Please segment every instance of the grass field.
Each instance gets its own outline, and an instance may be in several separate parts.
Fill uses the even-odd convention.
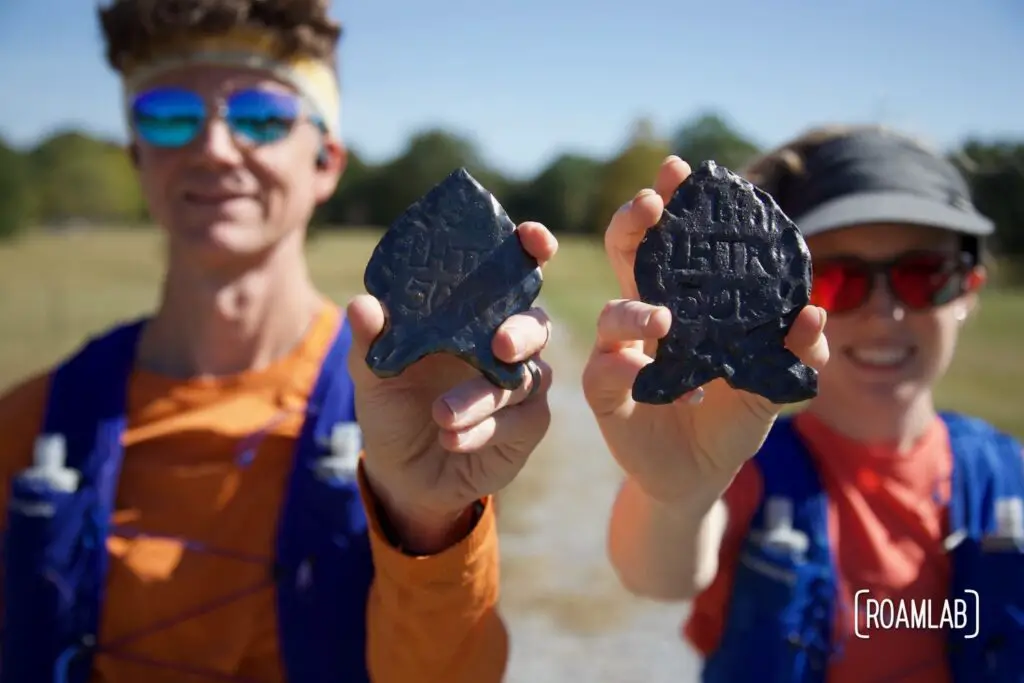
[[[71,351],[87,335],[115,321],[147,311],[155,302],[160,273],[161,241],[154,230],[41,234],[0,250],[0,387],[5,387],[34,371],[39,370]],[[942,406],[972,412],[1024,438],[1024,290],[991,290],[985,294],[980,312],[967,326],[954,366],[940,387],[939,399]],[[568,325],[583,354],[593,337],[594,320],[604,302],[618,293],[598,242],[562,238],[559,257],[548,267],[542,297],[559,321]],[[361,288],[362,270],[379,234],[371,230],[319,237],[309,247],[315,280],[340,303]]]

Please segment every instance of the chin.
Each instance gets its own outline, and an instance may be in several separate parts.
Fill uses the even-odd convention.
[[[170,238],[178,249],[190,255],[190,257],[210,267],[221,267],[248,261],[261,257],[271,249],[273,242],[267,239],[262,225],[243,224],[223,221],[191,226],[189,230],[172,232]]]
[[[861,403],[867,402],[871,406],[864,406],[873,410],[885,409],[895,411],[903,410],[917,401],[921,395],[928,392],[930,385],[928,381],[919,377],[910,377],[894,378],[884,381],[874,379],[851,377],[844,384],[844,391],[852,402]]]
[[[899,369],[890,369],[884,372],[872,371],[864,371],[838,356],[836,365],[825,369],[829,376],[821,378],[822,388],[827,393],[846,396],[844,400],[854,405],[860,404],[874,411],[887,406],[893,409],[899,409],[912,403],[931,385],[913,366]]]

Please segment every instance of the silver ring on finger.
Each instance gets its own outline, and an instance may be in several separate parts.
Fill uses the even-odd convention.
[[[542,381],[541,370],[539,365],[534,359],[527,359],[524,364],[526,370],[530,376],[530,386],[526,398],[530,398],[539,391]]]

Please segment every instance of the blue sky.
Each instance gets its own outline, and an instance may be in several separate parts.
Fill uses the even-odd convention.
[[[477,140],[489,161],[509,172],[528,175],[564,150],[610,155],[622,144],[633,119],[648,115],[666,132],[701,110],[717,109],[727,113],[738,128],[763,145],[776,144],[808,124],[842,121],[880,121],[918,134],[938,144],[949,146],[970,133],[981,137],[1024,136],[1024,4],[1017,0],[836,0],[832,2],[768,0],[335,0],[333,13],[346,24],[340,59],[345,94],[343,129],[347,142],[375,161],[398,153],[411,132],[439,123]],[[29,144],[56,129],[73,126],[123,140],[117,81],[104,65],[94,14],[96,0],[0,0],[0,135],[17,144]]]

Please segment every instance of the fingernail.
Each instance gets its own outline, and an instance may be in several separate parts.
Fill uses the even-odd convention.
[[[827,313],[824,308],[817,307],[819,319],[818,325],[819,329],[819,333],[822,333],[824,331],[827,321]]]
[[[514,328],[510,329],[506,328],[505,331],[513,358],[518,358],[519,356],[520,350]]]
[[[460,401],[458,399],[451,397],[447,397],[443,399],[443,403],[451,413],[452,422],[454,423],[458,417],[460,412],[463,408]]]
[[[644,188],[638,192],[634,198],[634,202],[642,198],[656,194],[654,190],[650,188]]]
[[[699,405],[704,399],[704,391],[702,387],[692,392],[686,401],[691,405]]]
[[[681,161],[681,159],[678,155],[673,154],[666,156],[661,165],[665,165],[672,162],[677,161]]]

